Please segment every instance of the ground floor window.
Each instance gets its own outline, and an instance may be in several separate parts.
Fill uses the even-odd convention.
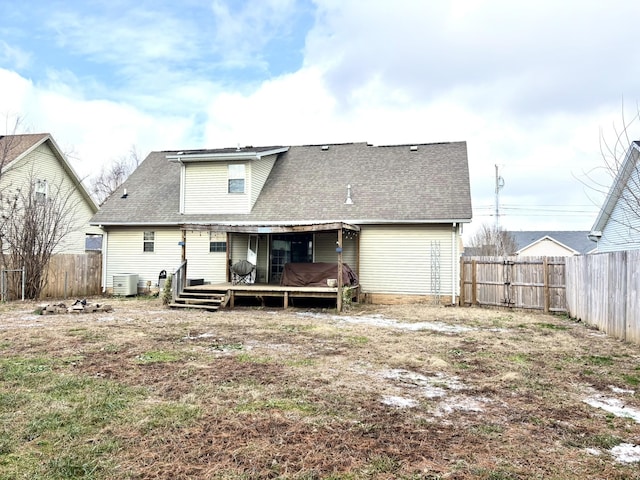
[[[146,231],[144,232],[143,243],[143,252],[154,252],[155,234],[155,232],[151,231]]]
[[[226,246],[227,246],[226,242],[210,242],[210,246],[209,250],[211,253],[218,252],[226,252]]]
[[[226,252],[227,250],[226,234],[217,232],[209,232],[209,252],[212,253],[222,252]]]

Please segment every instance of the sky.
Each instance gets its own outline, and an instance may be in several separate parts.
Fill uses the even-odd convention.
[[[622,125],[637,113],[640,99],[640,51],[637,47],[637,20],[640,16],[640,2],[629,0],[535,0],[179,0],[63,0],[0,0],[0,133],[11,133],[18,117],[25,132],[49,132],[87,183],[104,167],[135,149],[142,158],[153,150],[367,142],[377,145],[467,141],[474,220],[464,228],[467,239],[483,224],[496,225],[496,165],[504,184],[499,193],[499,226],[509,230],[591,230],[610,179],[601,156],[601,139],[613,144]],[[630,137],[640,139],[640,122],[631,122]]]

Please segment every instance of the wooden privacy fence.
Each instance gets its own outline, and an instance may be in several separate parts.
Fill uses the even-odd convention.
[[[565,287],[565,257],[462,257],[460,269],[460,306],[476,305],[509,307],[513,308],[541,310],[545,312],[566,312]]]
[[[47,283],[42,293],[42,298],[82,298],[101,294],[102,262],[102,255],[98,253],[90,253],[88,254],[59,254],[53,255],[50,261],[47,274]]]
[[[609,335],[622,340],[640,343],[640,251],[635,250],[571,257],[567,259],[567,270],[566,295],[569,315],[595,326]]]

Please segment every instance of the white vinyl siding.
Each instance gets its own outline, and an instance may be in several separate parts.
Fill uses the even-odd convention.
[[[161,270],[166,270],[168,275],[172,273],[180,266],[182,252],[179,243],[182,237],[179,229],[154,228],[154,252],[147,252],[142,255],[142,244],[144,236],[144,231],[149,231],[149,228],[139,229],[111,229],[106,238],[108,243],[107,247],[106,286],[110,288],[113,284],[113,275],[126,273],[138,275],[140,288],[146,287],[146,282],[150,280],[152,285],[157,285],[158,277]],[[189,271],[187,276],[192,277]]]
[[[432,292],[432,264],[438,261],[440,274],[440,295],[451,295],[452,288],[457,289],[457,285],[452,285],[454,273],[452,262],[452,248],[457,249],[458,238],[452,239],[452,225],[440,226],[363,226],[360,235],[360,263],[359,278],[362,291],[368,293],[431,295],[438,292]],[[432,255],[433,242],[440,247],[439,255]],[[455,255],[456,263],[459,258]]]
[[[249,235],[245,234],[236,234],[231,236],[230,256],[231,264],[233,264],[241,260],[246,260],[248,247]]]
[[[246,192],[251,188],[250,169],[246,168],[245,193],[228,193],[228,162],[200,162],[187,164],[185,168],[184,183],[184,214],[244,214],[249,213],[249,196]]]
[[[640,196],[640,191],[630,192],[629,186],[635,190],[640,190],[640,169],[636,168],[628,181],[623,194],[616,204],[612,213],[604,228],[602,236],[598,244],[598,252],[605,252],[640,249],[640,217],[637,212],[637,200]],[[630,202],[633,205],[635,201],[635,211],[629,206]]]
[[[226,282],[226,266],[227,252],[209,252],[210,238],[214,238],[221,241],[226,241],[226,233],[215,234],[211,237],[208,231],[187,232],[186,239],[186,256],[188,260],[187,269],[187,278],[202,278],[207,283],[216,284]]]
[[[338,259],[338,255],[336,251],[337,243],[337,232],[324,232],[322,233],[316,233],[314,237],[314,262],[322,262],[337,263]],[[343,238],[343,262],[349,265],[353,271],[356,271],[357,266],[356,253],[357,255],[356,246],[357,238],[348,239]]]
[[[53,198],[57,196],[70,196],[69,204],[72,211],[71,231],[55,249],[54,253],[80,254],[85,252],[85,237],[87,233],[101,234],[100,228],[88,226],[88,223],[94,213],[93,209],[75,185],[61,164],[59,159],[49,146],[48,142],[45,142],[2,174],[1,188],[6,193],[17,188],[25,188],[26,181],[36,180],[46,181],[46,190],[47,198]]]
[[[549,239],[545,239],[536,243],[530,247],[525,249],[519,253],[519,256],[571,256],[577,253]]]
[[[250,208],[253,207],[277,159],[277,155],[270,155],[254,161],[249,164],[250,168],[248,174],[251,179],[251,189]]]

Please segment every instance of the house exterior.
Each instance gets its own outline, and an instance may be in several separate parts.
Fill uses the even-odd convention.
[[[256,266],[254,282],[261,284],[279,284],[286,263],[336,262],[339,256],[357,274],[364,301],[379,302],[434,297],[455,300],[458,288],[461,226],[472,219],[466,142],[432,144],[375,146],[364,143],[294,146],[277,146],[152,152],[90,221],[106,231],[103,243],[105,291],[113,289],[113,276],[123,273],[138,274],[139,288],[158,283],[159,271],[173,272],[186,259],[188,277],[213,284],[229,281],[229,266],[240,260],[248,260]]]
[[[510,231],[509,233],[514,240],[517,249],[513,254],[517,256],[570,256],[589,253],[594,250],[594,246],[588,236],[589,232],[585,231]]]
[[[50,134],[42,133],[40,134],[28,134],[0,136],[0,161],[1,165],[0,190],[5,196],[18,189],[30,188],[29,182],[36,182],[35,193],[45,198],[63,198],[72,214],[71,232],[65,236],[53,253],[67,253],[78,254],[85,253],[85,244],[87,235],[99,235],[103,232],[98,228],[89,225],[89,221],[98,209],[97,204],[85,188],[80,179]]]
[[[602,206],[589,235],[590,239],[597,244],[597,252],[607,252],[640,249],[640,166],[639,162],[640,150],[640,142],[634,141],[630,146]]]

